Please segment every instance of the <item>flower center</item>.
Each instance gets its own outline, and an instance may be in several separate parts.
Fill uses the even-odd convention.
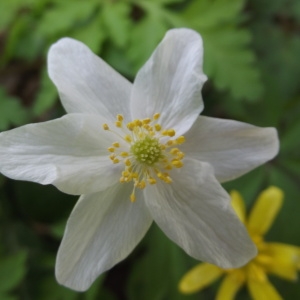
[[[132,145],[130,149],[135,158],[137,162],[139,162],[148,166],[152,166],[156,163],[161,159],[163,158],[162,150],[160,146],[159,140],[150,136],[146,135],[144,139],[140,140],[138,140]]]
[[[179,150],[176,146],[184,143],[185,139],[182,135],[174,139],[176,133],[174,129],[169,129],[163,130],[157,121],[161,115],[157,112],[153,117],[140,120],[135,120],[124,125],[122,115],[117,115],[115,125],[119,130],[113,132],[107,124],[103,124],[103,129],[111,132],[119,138],[119,141],[114,142],[108,149],[110,154],[109,157],[114,164],[123,163],[124,167],[120,179],[121,183],[133,182],[133,190],[130,196],[131,201],[134,202],[136,198],[135,193],[136,188],[144,189],[147,184],[156,184],[157,180],[161,180],[168,184],[172,182],[169,172],[174,168],[179,168],[183,167],[183,163],[184,153]]]

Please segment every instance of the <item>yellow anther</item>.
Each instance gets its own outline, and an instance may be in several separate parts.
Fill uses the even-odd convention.
[[[170,177],[166,177],[164,181],[167,183],[172,183],[172,179]]]
[[[125,177],[127,177],[131,174],[126,170],[122,172],[122,175]]]
[[[146,130],[151,131],[153,131],[153,127],[148,124],[144,124],[143,126]]]
[[[121,128],[122,126],[122,122],[120,121],[116,121],[115,123],[116,127],[117,127]]]
[[[161,129],[161,125],[159,124],[155,124],[154,127],[156,131],[160,131]]]
[[[176,133],[174,129],[170,129],[168,130],[167,131],[167,135],[171,137],[175,136]]]
[[[122,122],[124,118],[123,119],[123,115],[119,114],[117,116],[117,120],[121,122]]]
[[[140,181],[142,182],[139,182],[137,186],[141,189],[143,189],[147,186],[146,185],[145,181]]]
[[[156,113],[153,115],[153,119],[156,120],[160,117],[160,114],[159,113]]]
[[[121,141],[112,143],[111,147],[108,148],[110,161],[115,164],[122,163],[124,168],[119,179],[120,183],[132,183],[133,189],[129,199],[133,202],[136,201],[135,188],[143,189],[150,185],[156,184],[160,180],[166,183],[171,183],[172,180],[168,172],[176,167],[180,169],[183,165],[182,160],[185,154],[176,147],[186,141],[183,136],[173,138],[176,134],[175,129],[166,129],[162,128],[161,124],[157,124],[160,114],[156,112],[151,118],[136,119],[123,125],[124,117],[120,114],[116,115],[115,126],[121,128],[125,133],[111,131],[107,124],[102,125],[104,130],[108,130],[119,137],[122,134],[123,141],[126,141],[127,146]]]
[[[183,136],[179,136],[176,140],[177,143],[180,144],[184,143],[185,141],[185,137]]]
[[[181,168],[183,165],[182,161],[180,160],[174,160],[171,162],[172,164],[173,165],[177,168]]]
[[[136,200],[135,194],[133,192],[130,196],[130,198],[131,202],[135,202]]]
[[[175,155],[181,151],[177,148],[172,148],[170,151],[171,154],[174,155]]]
[[[142,121],[137,119],[138,120],[134,120],[134,124],[139,127],[143,126],[142,125]]]
[[[135,172],[131,174],[133,178],[137,179],[139,176],[139,174]]]
[[[156,179],[155,179],[151,177],[149,177],[148,180],[149,183],[152,184],[156,184]]]
[[[131,161],[128,159],[125,160],[125,165],[127,166],[131,166]]]
[[[157,175],[159,179],[163,179],[164,177],[164,175],[160,172],[158,172]]]
[[[177,154],[177,159],[180,159],[184,158],[184,153],[179,151]]]
[[[124,139],[126,139],[124,140],[130,143],[132,140],[131,136],[129,135],[125,135]]]
[[[135,126],[133,122],[129,122],[128,124],[127,122],[127,127],[130,131],[134,131],[133,130]]]

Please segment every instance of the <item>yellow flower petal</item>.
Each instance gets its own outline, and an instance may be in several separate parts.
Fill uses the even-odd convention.
[[[262,192],[259,196],[255,203],[248,220],[248,229],[251,235],[264,235],[268,231],[281,207],[283,199],[283,192],[277,187],[272,186]]]
[[[238,269],[236,269],[228,274],[224,279],[222,282],[217,294],[216,300],[231,300],[235,298],[235,296],[239,290],[245,282],[245,275],[243,271]]]
[[[238,191],[234,190],[233,189],[230,193],[231,199],[231,203],[236,213],[241,221],[241,222],[245,223],[246,213],[245,207],[243,199],[241,195]]]
[[[297,279],[297,271],[300,265],[300,247],[296,247],[296,246],[278,243],[267,243],[265,247],[264,253],[271,258],[270,262],[265,265],[266,271],[272,273],[285,279],[291,280],[293,281]]]
[[[196,266],[186,273],[181,280],[179,284],[179,290],[183,293],[188,294],[193,293],[202,289],[207,286],[213,282],[225,272],[217,266],[206,263],[203,263]]]
[[[275,288],[273,286],[267,279],[264,281],[259,281],[250,278],[248,281],[248,288],[253,299],[254,300],[283,300],[283,299],[279,294]]]

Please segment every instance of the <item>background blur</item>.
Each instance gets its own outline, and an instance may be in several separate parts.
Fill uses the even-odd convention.
[[[239,179],[224,185],[227,190],[236,189],[242,193],[249,208],[260,191],[272,184],[284,189],[285,197],[283,208],[265,240],[282,242],[300,246],[300,66],[300,0],[162,0],[11,0],[0,2],[0,132],[28,123],[39,122],[57,118],[64,114],[54,86],[48,77],[46,67],[46,55],[50,45],[61,37],[68,36],[81,40],[123,75],[132,80],[137,71],[147,59],[167,30],[174,27],[188,27],[197,30],[204,38],[204,69],[209,78],[203,90],[205,109],[203,115],[239,120],[260,126],[276,126],[279,132],[281,143],[280,153],[275,160]],[[71,300],[118,299],[142,300],[214,299],[218,283],[193,296],[181,296],[177,290],[178,281],[185,272],[197,263],[174,244],[154,225],[142,242],[127,259],[99,278],[87,293],[76,293],[58,285],[54,277],[54,266],[56,254],[67,218],[77,199],[59,192],[55,187],[10,180],[0,175],[0,300],[24,299],[53,300]],[[292,283],[271,277],[271,280],[285,299],[300,299],[300,282]],[[241,290],[238,299],[250,299],[245,290]]]

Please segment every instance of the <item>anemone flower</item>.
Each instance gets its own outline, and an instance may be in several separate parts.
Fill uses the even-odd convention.
[[[232,199],[232,204],[241,221],[245,224],[253,241],[256,245],[258,250],[257,256],[244,266],[240,268],[226,270],[211,264],[203,263],[196,266],[187,273],[182,279],[179,285],[180,292],[187,294],[196,292],[204,288],[222,276],[224,277],[216,297],[217,300],[233,300],[242,286],[246,285],[253,299],[258,300],[263,300],[267,299],[274,300],[281,300],[282,298],[275,288],[270,282],[267,277],[268,274],[276,275],[286,280],[295,281],[297,278],[297,273],[300,268],[300,247],[281,243],[269,242],[264,241],[264,236],[270,228],[282,205],[283,199],[283,192],[277,187],[271,186],[260,194],[247,220],[245,214],[245,207],[241,195],[236,191],[232,191],[231,195]]]
[[[244,264],[256,254],[256,249],[244,227],[231,208],[229,196],[219,183],[239,176],[273,158],[278,153],[278,140],[276,130],[272,128],[260,128],[239,122],[199,116],[203,108],[201,89],[206,79],[202,69],[203,46],[201,37],[195,31],[187,29],[175,29],[169,31],[146,63],[140,70],[132,84],[116,72],[80,42],[69,38],[63,38],[51,47],[48,56],[48,69],[50,77],[58,89],[61,101],[68,114],[58,119],[38,124],[31,124],[0,134],[0,171],[9,178],[38,182],[42,184],[52,184],[65,193],[81,195],[68,221],[56,262],[56,276],[59,283],[79,291],[86,290],[98,275],[109,269],[129,255],[145,234],[154,219],[167,236],[195,258],[213,263],[225,268],[237,267]]]

